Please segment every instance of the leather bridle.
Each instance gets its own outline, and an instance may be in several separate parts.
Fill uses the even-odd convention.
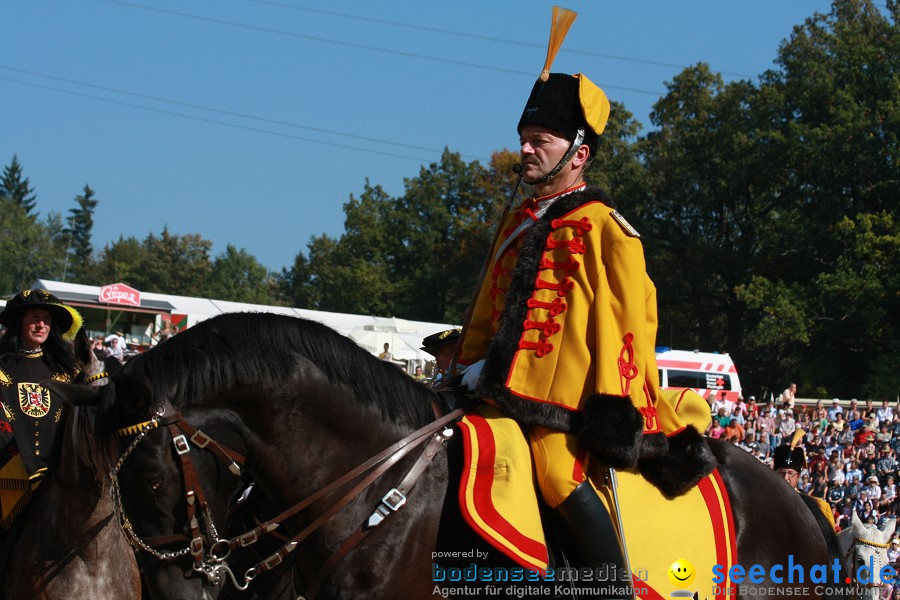
[[[858,546],[866,546],[871,548],[886,549],[890,546],[888,543],[874,541],[857,536],[849,547],[846,554],[846,561],[851,565],[850,576],[854,575],[858,566],[863,565],[862,561],[857,559],[857,554],[855,551]],[[872,581],[860,587],[867,589],[872,588],[881,588],[888,587],[888,584],[879,581],[876,583],[876,575],[884,565],[873,565]]]
[[[252,580],[279,565],[309,536],[332,519],[337,513],[410,452],[424,446],[420,455],[398,484],[383,497],[365,523],[347,538],[324,563],[307,589],[305,599],[312,600],[339,562],[374,529],[406,504],[408,494],[443,444],[453,433],[450,424],[465,413],[461,408],[442,416],[435,402],[432,406],[436,420],[406,436],[321,489],[273,518],[259,524],[248,532],[229,539],[220,539],[190,455],[193,446],[212,451],[237,476],[245,460],[243,456],[221,444],[186,422],[181,414],[167,401],[157,407],[155,415],[150,420],[117,430],[118,437],[135,436],[110,472],[112,498],[120,526],[132,546],[147,552],[165,562],[190,554],[194,559],[193,570],[206,576],[211,583],[218,585],[225,573],[239,590],[246,590]],[[168,426],[179,461],[187,507],[190,536],[182,534],[143,539],[136,534],[124,510],[118,476],[127,458],[149,432],[163,425]],[[240,582],[228,565],[227,559],[232,550],[253,545],[262,535],[275,531],[282,523],[357,479],[356,484],[301,531],[281,546],[277,551],[246,570]],[[161,552],[155,547],[185,541],[187,547],[173,552]],[[202,535],[197,513],[204,521],[206,535]]]

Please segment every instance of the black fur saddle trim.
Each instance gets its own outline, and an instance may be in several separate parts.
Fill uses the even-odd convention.
[[[705,439],[693,426],[688,425],[682,430],[668,437],[668,452],[662,455],[642,457],[638,464],[639,472],[669,499],[683,494],[692,488],[715,468],[716,460]]]
[[[643,433],[643,418],[633,405],[629,397],[604,394],[594,394],[585,399],[581,416],[581,422],[577,432],[578,439],[582,446],[591,453],[594,459],[609,467],[624,469],[635,467],[640,459]]]

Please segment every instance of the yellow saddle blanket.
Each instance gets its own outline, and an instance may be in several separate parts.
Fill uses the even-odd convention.
[[[723,574],[737,561],[735,533],[728,494],[717,470],[701,480],[698,486],[678,498],[668,499],[636,473],[617,471],[619,507],[637,597],[656,600],[676,596],[692,596],[696,591],[699,598],[722,600],[733,598],[734,586],[712,583],[714,566],[721,565]],[[463,439],[464,460],[460,486],[460,504],[463,516],[472,528],[491,545],[522,567],[542,572],[548,570],[549,560],[538,506],[537,491],[529,446],[521,428],[494,406],[486,404],[461,420],[459,424]],[[679,559],[690,561],[697,575],[689,585],[674,585],[668,572]],[[615,507],[609,484],[591,479],[616,523]]]

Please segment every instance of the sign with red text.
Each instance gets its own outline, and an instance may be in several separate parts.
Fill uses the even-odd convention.
[[[120,283],[103,286],[100,290],[99,301],[110,304],[121,304],[135,306],[140,306],[140,291]]]

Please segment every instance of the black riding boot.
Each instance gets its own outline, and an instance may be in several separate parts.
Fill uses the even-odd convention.
[[[619,578],[625,571],[626,565],[617,534],[609,513],[590,484],[586,482],[581,484],[555,509],[564,526],[564,535],[568,544],[577,554],[571,564],[577,568],[587,567],[595,570],[600,569],[598,578],[609,577],[608,584],[621,588],[632,584],[630,573],[624,581]],[[607,597],[622,597],[621,594],[610,593]],[[608,587],[600,581],[599,587]]]

